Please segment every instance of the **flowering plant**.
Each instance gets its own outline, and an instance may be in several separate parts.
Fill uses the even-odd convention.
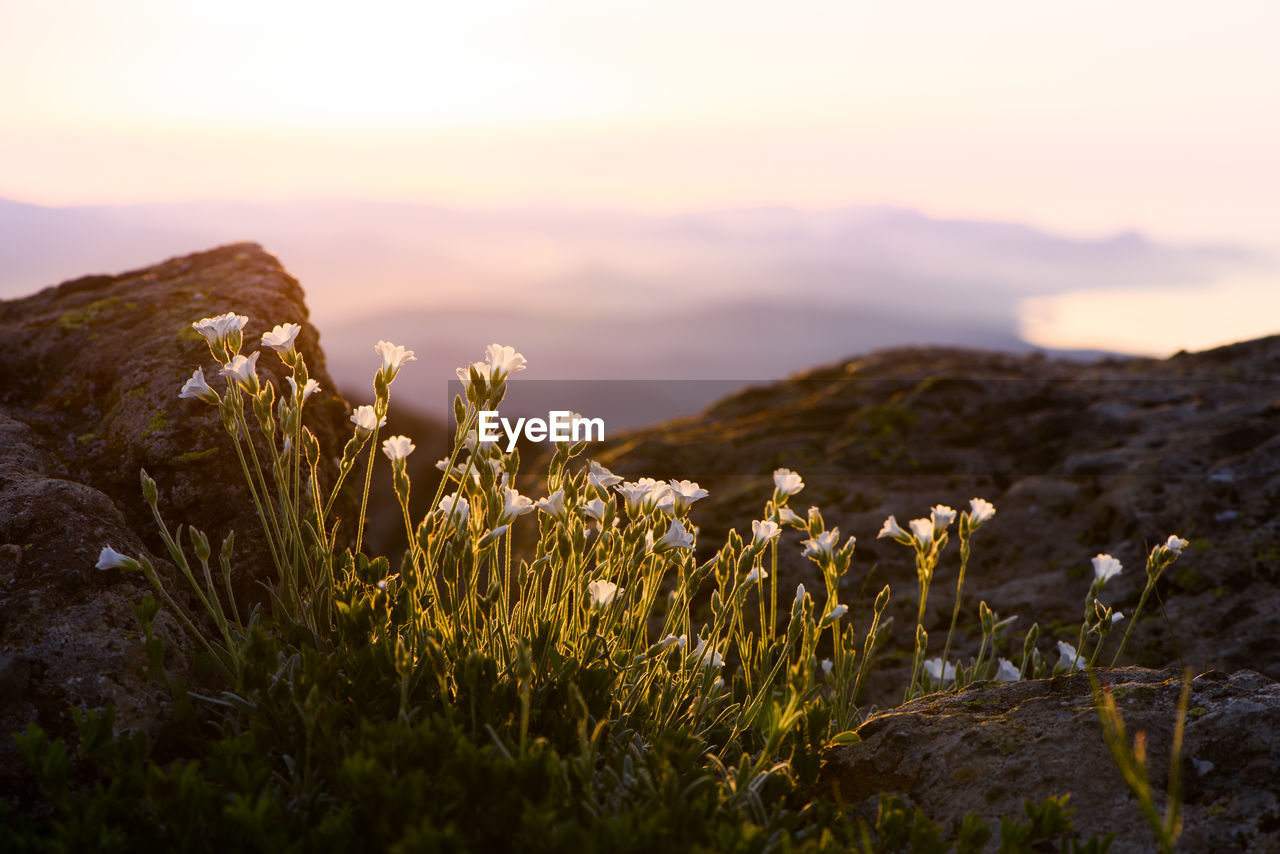
[[[410,436],[379,438],[389,407],[391,385],[414,352],[378,341],[373,403],[356,406],[332,483],[323,483],[320,442],[305,422],[306,401],[319,390],[297,345],[300,324],[280,324],[261,337],[262,350],[240,354],[247,317],[228,314],[195,322],[220,366],[224,387],[214,390],[198,367],[178,396],[217,407],[242,469],[274,568],[265,611],[242,611],[231,585],[232,538],[224,540],[217,584],[206,534],[188,527],[189,561],[181,527],[172,533],[158,512],[158,485],[143,472],[143,491],[173,562],[203,615],[191,613],[146,556],[131,557],[104,546],[97,564],[103,571],[141,571],[219,669],[227,687],[212,703],[228,710],[226,733],[287,733],[275,775],[304,812],[344,801],[323,788],[339,778],[343,798],[363,791],[366,757],[323,753],[327,744],[361,743],[361,730],[342,727],[353,697],[376,713],[400,762],[400,744],[420,744],[433,726],[462,728],[485,745],[470,758],[506,762],[578,794],[577,813],[601,817],[646,794],[633,769],[661,768],[675,749],[681,775],[703,781],[714,791],[715,811],[769,830],[806,829],[804,816],[788,812],[785,795],[815,782],[821,749],[857,740],[854,730],[871,713],[863,695],[872,664],[888,636],[889,585],[870,604],[849,594],[856,540],[827,525],[817,506],[800,515],[788,502],[806,487],[799,473],[779,467],[761,490],[768,498],[746,537],[731,530],[718,548],[707,548],[693,519],[710,490],[688,480],[628,479],[583,456],[585,441],[557,444],[539,498],[520,494],[519,453],[480,439],[479,412],[496,410],[512,377],[528,365],[513,347],[490,344],[486,359],[458,369],[465,391],[454,399],[454,439],[426,515],[412,514],[406,458],[416,450]],[[904,528],[890,515],[878,534],[909,549],[918,585],[915,651],[906,696],[987,679],[1008,682],[1048,673],[1037,651],[1038,625],[1027,631],[1020,665],[1000,655],[1011,617],[1002,619],[983,601],[977,606],[982,640],[972,659],[951,659],[973,535],[997,515],[992,503],[975,497],[963,512],[939,503]],[[362,552],[371,477],[380,449],[391,469],[407,547],[396,562]],[[1061,668],[1090,669],[1119,614],[1098,601],[1120,562],[1099,554],[1077,644],[1056,640]],[[959,573],[951,622],[941,656],[927,658],[926,600],[953,533],[959,538]],[[822,590],[779,594],[779,549],[809,557],[822,575]],[[1134,621],[1160,575],[1188,543],[1172,536],[1150,551],[1147,582]],[[361,494],[349,549],[341,547],[333,509],[344,488]],[[280,395],[256,363],[271,350],[288,371],[289,393]],[[363,489],[347,480],[363,464]],[[518,531],[534,544],[524,551],[515,544]],[[1086,640],[1100,637],[1086,660]]]

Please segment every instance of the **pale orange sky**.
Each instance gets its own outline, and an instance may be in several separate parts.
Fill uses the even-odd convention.
[[[0,0],[0,197],[51,205],[199,199],[370,198],[462,205],[544,204],[667,211],[769,203],[811,207],[893,202],[948,216],[1010,219],[1082,236],[1138,228],[1166,240],[1239,242],[1269,250],[1280,246],[1280,64],[1273,44],[1280,29],[1280,4],[1269,2],[1194,3],[854,2],[565,1],[375,2],[208,0]],[[1230,282],[1175,311],[1218,312],[1214,335],[1280,316],[1280,291],[1267,278]],[[1073,303],[1037,304],[1027,321],[1045,341],[1098,312],[1108,295],[1084,295]],[[1110,307],[1131,325],[1145,310],[1126,297]]]

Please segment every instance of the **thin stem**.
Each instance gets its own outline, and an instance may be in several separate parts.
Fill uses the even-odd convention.
[[[358,518],[357,529],[357,538],[355,546],[355,553],[360,555],[361,551],[363,532],[366,518],[368,497],[370,490],[380,425],[376,423],[372,432],[365,480],[362,495],[361,506]]]
[[[1116,666],[1121,655],[1129,639],[1130,634],[1138,622],[1138,618],[1148,598],[1151,591],[1155,585],[1155,579],[1149,576],[1148,582],[1142,593],[1137,607],[1131,617],[1119,647],[1113,657],[1111,666]]]
[[[946,664],[949,659],[949,652],[953,635],[961,608],[962,600],[962,592],[970,551],[969,540],[965,533],[965,528],[962,524],[960,531],[961,544],[960,548],[961,562],[956,591],[956,596],[952,617],[943,651],[942,664],[944,675]]]

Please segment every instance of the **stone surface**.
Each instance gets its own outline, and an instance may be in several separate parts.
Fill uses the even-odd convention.
[[[997,821],[1000,816],[1021,814],[1022,802],[1069,793],[1076,826],[1084,835],[1117,833],[1113,852],[1155,852],[1154,837],[1124,783],[1104,742],[1089,682],[1085,673],[1006,685],[978,684],[959,693],[928,696],[872,718],[860,727],[861,743],[827,749],[819,788],[829,796],[854,804],[871,819],[881,790],[900,793],[938,823],[957,822],[969,812]],[[1230,676],[1215,670],[1193,679],[1183,746],[1184,818],[1180,852],[1276,852],[1280,846],[1280,683],[1246,670]],[[1111,688],[1129,735],[1145,732],[1150,773],[1159,808],[1164,809],[1176,708],[1182,678],[1172,673],[1128,667],[1098,673]]]
[[[167,556],[139,490],[139,469],[145,467],[160,485],[161,509],[170,525],[196,522],[216,546],[230,529],[236,531],[235,565],[239,590],[250,597],[272,570],[236,459],[215,408],[177,395],[197,364],[218,389],[217,366],[191,321],[232,310],[249,316],[244,352],[253,351],[262,333],[282,321],[303,324],[299,345],[323,391],[308,402],[307,423],[319,436],[326,459],[336,459],[346,435],[347,404],[335,394],[298,284],[273,257],[254,244],[238,244],[173,260],[133,273],[77,279],[22,299],[0,303],[0,733],[0,791],[21,785],[14,743],[6,735],[36,720],[56,737],[72,732],[68,708],[116,705],[119,726],[153,728],[166,718],[168,694],[137,675],[145,660],[131,604],[150,591],[140,575],[94,569],[99,550],[107,544],[128,555],[148,554],[164,574]],[[187,643],[175,621],[162,610],[155,627],[172,652],[167,665],[177,676],[188,672]],[[260,373],[284,387],[278,360],[268,351],[260,361]]]

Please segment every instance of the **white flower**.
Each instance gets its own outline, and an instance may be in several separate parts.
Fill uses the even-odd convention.
[[[970,525],[971,529],[975,529],[985,522],[990,520],[996,513],[996,508],[989,502],[980,498],[973,498],[970,502]]]
[[[622,502],[626,503],[627,511],[633,515],[640,510],[640,502],[644,501],[645,495],[649,495],[649,488],[642,484],[633,483],[617,484],[618,494],[622,495]]]
[[[1125,619],[1125,615],[1121,612],[1117,611],[1113,611],[1111,615],[1110,620],[1113,625]]]
[[[246,392],[250,394],[256,394],[260,385],[256,376],[256,363],[261,351],[255,351],[248,357],[237,354],[221,369],[221,374],[237,384]]]
[[[909,525],[912,535],[921,548],[928,548],[933,539],[934,531],[934,524],[932,519],[920,518],[909,521]]]
[[[301,398],[303,402],[321,388],[319,384],[315,379],[308,378],[301,392]],[[292,391],[292,395],[296,400],[299,396],[299,392],[296,380],[291,375],[285,379],[290,384]]]
[[[753,520],[752,525],[752,542],[754,546],[760,546],[778,537],[782,531],[779,525],[772,521],[765,521]]]
[[[1092,560],[1092,564],[1095,574],[1096,581],[1104,585],[1112,578],[1122,571],[1122,565],[1119,560],[1107,554],[1098,554]]]
[[[447,518],[459,525],[465,523],[469,516],[469,503],[465,497],[458,497],[456,492],[443,497],[438,505],[439,509]]]
[[[952,508],[942,505],[935,505],[931,510],[931,520],[933,525],[935,538],[940,536],[950,525],[956,518],[957,512]]]
[[[502,489],[504,505],[499,517],[499,524],[506,524],[521,516],[531,512],[535,509],[532,499],[522,495],[517,490],[503,485]]]
[[[526,369],[526,359],[520,354],[515,352],[514,348],[493,343],[488,346],[487,351],[490,370],[490,376],[494,384],[499,383],[509,375]]]
[[[589,463],[587,479],[592,486],[602,489],[607,489],[607,488],[621,483],[623,479],[610,471],[592,459]]]
[[[1076,648],[1070,643],[1063,641],[1058,641],[1057,644],[1060,657],[1059,662],[1059,666],[1063,669],[1070,671],[1074,661],[1076,670],[1086,670],[1086,664],[1082,657],[1078,656]]]
[[[804,488],[804,484],[799,474],[789,469],[779,468],[772,474],[775,485],[775,490],[779,496],[789,496],[797,494]]]
[[[604,608],[612,603],[619,591],[618,585],[606,580],[596,580],[588,583],[588,590],[593,606]]]
[[[820,667],[825,678],[829,680],[834,666],[832,660],[823,658],[820,662]]]
[[[449,470],[449,458],[442,458],[436,462],[434,467],[443,472],[448,471],[456,480],[461,480],[466,470],[466,466],[460,463],[456,464]]]
[[[400,435],[388,438],[382,443],[382,452],[394,463],[402,462],[415,450],[415,446],[407,436]]]
[[[382,364],[380,371],[386,382],[391,382],[395,377],[401,367],[407,362],[417,360],[412,351],[387,341],[379,340],[375,346],[375,351],[382,357]]]
[[[678,548],[692,549],[693,543],[693,534],[686,531],[679,519],[673,519],[668,530],[660,540],[655,543],[652,550],[655,554]]]
[[[379,420],[372,405],[359,405],[351,416],[351,422],[356,425],[356,433],[360,438],[364,438],[373,433],[375,429],[385,426],[386,422],[385,416]]]
[[[806,594],[806,590],[803,583],[798,583],[796,589],[795,596],[793,600],[793,610],[801,604]]]
[[[132,570],[140,568],[137,560],[117,552],[111,546],[104,546],[101,551],[96,566],[99,570],[118,568]]]
[[[619,493],[623,495],[628,512],[634,516],[653,509],[665,498],[670,491],[670,487],[664,482],[660,482],[652,478],[644,477],[634,482],[625,482],[615,487]]]
[[[483,441],[479,439],[478,428],[469,429],[463,439],[463,447],[468,450],[481,456],[488,456],[494,449],[498,447],[498,441]]]
[[[586,503],[583,507],[584,513],[589,517],[599,522],[603,522],[607,510],[607,506],[603,500],[597,498]]]
[[[461,381],[465,389],[470,389],[471,380],[470,373],[470,369],[474,369],[487,384],[490,380],[491,368],[489,364],[484,362],[476,362],[471,364],[470,368],[466,367],[460,367],[456,369],[457,375]]]
[[[296,339],[301,330],[301,325],[293,323],[277,325],[269,332],[264,333],[261,339],[261,345],[272,348],[283,355],[293,353]]]
[[[833,528],[803,542],[804,549],[801,556],[814,556],[818,558],[830,558],[839,538],[838,528]]]
[[[206,382],[202,368],[197,367],[190,378],[184,384],[179,395],[180,399],[198,399],[211,404],[217,405],[220,401],[219,396]]]
[[[705,639],[699,638],[694,653],[695,663],[715,668],[719,668],[723,666],[724,660],[721,654],[714,649],[710,649],[708,654],[708,644]]]
[[[998,659],[998,668],[995,678],[996,682],[1001,683],[1016,682],[1020,680],[1020,675],[1019,668],[1013,665],[1010,660],[1002,657]]]
[[[759,581],[769,577],[769,573],[761,567],[755,567],[748,573],[743,582],[744,586],[748,586]]]
[[[208,317],[192,323],[192,327],[204,337],[217,358],[223,358],[226,354],[218,352],[220,348],[229,348],[231,352],[237,351],[242,340],[242,331],[248,321],[248,317],[230,312],[216,317]]]
[[[708,496],[708,491],[699,487],[698,483],[685,480],[678,480],[673,479],[669,482],[670,490],[668,494],[676,508],[687,508],[694,502]]]
[[[834,622],[836,620],[844,617],[848,610],[847,604],[838,604],[827,613],[823,619],[824,623]]]
[[[1175,535],[1171,535],[1164,545],[1166,549],[1176,555],[1180,555],[1181,551],[1188,546],[1189,542]]]
[[[683,634],[679,636],[673,634],[669,634],[662,639],[656,644],[663,650],[668,649],[672,646],[676,646],[682,649],[686,646],[688,636]]]
[[[801,528],[807,527],[806,521],[792,510],[788,507],[784,506],[777,509],[778,523],[790,525]]]
[[[562,489],[558,489],[546,497],[538,500],[535,504],[537,508],[562,521],[566,518],[568,512],[565,505],[565,497]]]
[[[900,527],[896,520],[895,516],[891,515],[886,520],[877,536],[877,539],[886,538],[892,538],[896,540],[910,540],[910,535]]]
[[[932,679],[940,685],[954,682],[956,670],[956,666],[948,662],[944,667],[941,657],[935,657],[924,661],[923,664],[925,670]]]

